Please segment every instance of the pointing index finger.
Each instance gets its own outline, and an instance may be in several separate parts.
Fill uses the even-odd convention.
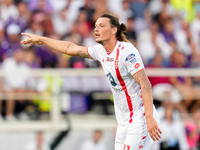
[[[30,34],[26,33],[21,33],[21,35],[25,35],[26,36],[31,37]]]

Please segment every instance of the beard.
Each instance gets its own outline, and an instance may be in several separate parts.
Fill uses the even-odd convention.
[[[103,41],[95,41],[98,43],[102,45],[103,45]]]
[[[100,41],[95,41],[98,43],[104,46],[107,42],[106,40],[102,41],[104,40],[98,40]]]

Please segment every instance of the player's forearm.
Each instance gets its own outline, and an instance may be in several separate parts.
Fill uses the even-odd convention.
[[[77,45],[71,42],[65,41],[63,41],[52,39],[45,37],[41,37],[40,40],[41,43],[59,52],[69,55],[76,55],[74,51],[74,49]]]
[[[153,115],[153,101],[152,92],[152,88],[150,83],[149,81],[145,83],[143,83],[145,84],[141,86],[142,97],[144,104],[145,110],[145,114],[146,120],[148,117],[152,117]]]
[[[140,85],[141,89],[142,97],[144,104],[145,110],[145,114],[146,118],[152,116],[153,116],[153,104],[152,91],[152,87],[150,81],[148,79],[144,70],[142,70],[140,71],[133,76],[136,82]]]

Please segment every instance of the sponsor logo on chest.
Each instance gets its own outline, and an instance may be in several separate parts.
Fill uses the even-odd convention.
[[[107,57],[107,61],[109,62],[113,62],[114,60],[114,58]]]

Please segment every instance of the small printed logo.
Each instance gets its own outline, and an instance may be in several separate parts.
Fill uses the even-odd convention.
[[[145,136],[141,139],[145,139],[147,137]]]
[[[142,145],[140,145],[139,148],[140,149],[144,146]]]
[[[140,66],[140,64],[138,63],[135,64],[135,69],[139,68]]]
[[[126,58],[125,60],[130,62],[132,64],[136,62],[136,59],[135,54],[129,54]]]
[[[114,58],[107,57],[107,61],[112,62],[114,61]]]

